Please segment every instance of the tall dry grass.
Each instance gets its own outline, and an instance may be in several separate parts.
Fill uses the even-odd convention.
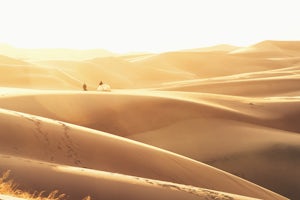
[[[66,199],[66,195],[62,193],[61,193],[57,190],[55,190],[48,194],[49,195],[45,194],[45,191],[37,192],[37,191],[32,194],[28,192],[18,189],[18,185],[11,179],[10,178],[11,170],[6,170],[8,171],[3,172],[1,176],[0,177],[0,194],[21,198],[28,200],[64,200]],[[92,200],[90,196],[86,196],[83,200]]]

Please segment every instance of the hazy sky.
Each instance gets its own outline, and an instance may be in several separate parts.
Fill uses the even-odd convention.
[[[268,39],[281,40],[300,40],[300,23],[299,0],[0,0],[0,43],[8,43],[20,47],[56,47],[79,48],[102,48],[117,52],[148,51],[157,52],[161,51],[199,47],[225,43],[242,46]]]

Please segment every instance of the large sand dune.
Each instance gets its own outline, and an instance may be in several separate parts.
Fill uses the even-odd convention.
[[[13,96],[7,95],[1,99],[0,103],[6,108],[42,116],[88,127],[126,137],[176,152],[203,162],[214,165],[260,184],[271,189],[279,188],[282,183],[269,180],[278,179],[288,182],[280,188],[285,191],[289,191],[298,187],[297,182],[300,177],[296,174],[287,177],[277,171],[283,168],[291,173],[295,168],[295,163],[300,161],[298,156],[300,141],[299,135],[295,132],[300,132],[298,115],[300,102],[298,98],[279,98],[261,99],[194,93],[170,92],[151,92],[123,91],[114,93],[80,92],[54,92],[41,94],[37,92],[31,95]],[[267,157],[268,161],[260,160],[253,162],[251,169],[246,169],[250,164],[244,161],[235,162],[239,167],[228,167],[236,159],[248,159],[249,155],[255,158]],[[268,173],[257,177],[254,172],[263,173],[267,170],[275,169],[275,173]],[[278,156],[286,155],[285,163],[278,163]],[[266,152],[270,152],[273,148],[276,153],[265,156]],[[264,165],[258,169],[252,167],[258,165]],[[290,152],[293,156],[288,156]],[[158,110],[160,114],[156,115]]]
[[[113,55],[109,57],[81,60],[39,60],[33,58],[26,61],[17,58],[0,56],[0,161],[0,171],[12,170],[13,178],[24,190],[35,191],[45,190],[49,192],[56,189],[68,194],[71,199],[80,199],[88,195],[95,199],[147,199],[246,199],[250,197],[262,199],[300,199],[298,192],[300,175],[296,167],[300,165],[300,94],[299,79],[300,65],[299,42],[266,41],[249,47],[242,48],[223,45],[205,49],[198,49],[156,54]],[[112,86],[112,92],[96,92],[100,79]],[[85,81],[89,91],[80,91]]]
[[[19,157],[33,159],[71,166],[76,166],[91,169],[111,172],[173,182],[174,183],[179,183],[250,196],[260,198],[281,198],[273,193],[236,177],[216,169],[181,156],[139,143],[100,132],[98,132],[58,121],[49,120],[35,116],[11,111],[1,110],[1,130],[5,133],[9,132],[11,134],[1,134],[1,145],[0,150],[5,155],[15,155]],[[18,126],[13,125],[17,122]]]
[[[0,168],[11,168],[14,172],[13,179],[22,185],[22,189],[29,191],[33,188],[41,190],[46,190],[46,192],[56,190],[64,191],[68,194],[68,198],[76,200],[77,199],[82,199],[88,194],[93,199],[149,199],[171,199],[204,200],[223,199],[246,200],[252,200],[257,199],[216,191],[169,182],[150,179],[135,176],[131,176],[115,173],[76,167],[61,165],[17,157],[4,155],[0,155],[0,160],[3,164]]]

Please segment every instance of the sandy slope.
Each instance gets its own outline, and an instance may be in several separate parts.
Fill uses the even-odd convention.
[[[81,87],[81,81],[75,80],[64,73],[61,69],[41,67],[34,64],[22,61],[8,57],[0,55],[0,69],[1,77],[0,82],[1,86],[13,87],[30,88],[41,88],[45,89],[64,88],[73,89]]]
[[[282,57],[299,56],[300,54],[300,42],[298,41],[278,41],[266,40],[268,41],[263,41],[254,45],[247,47],[242,48],[233,50],[231,53],[232,54],[244,56],[248,56],[263,57],[267,56],[270,57],[270,56],[275,57]]]
[[[2,94],[2,98],[0,99],[1,107],[4,108],[64,121],[123,136],[135,134],[167,126],[176,122],[190,119],[210,117],[241,121],[289,131],[300,132],[300,127],[299,118],[295,117],[300,112],[299,107],[300,101],[299,97],[255,98],[236,97],[223,95],[216,95],[204,93],[197,93],[152,91],[130,90],[115,91],[107,93],[99,92],[63,91],[36,91],[32,90],[22,95]],[[157,111],[160,111],[160,115],[157,115]]]
[[[5,110],[1,110],[1,144],[0,151],[4,154],[40,160],[55,163],[88,168],[97,170],[101,170],[148,178],[168,181],[201,187],[249,196],[268,199],[273,198],[281,198],[274,194],[259,187],[231,175],[189,159],[155,148],[107,134],[61,122],[35,116],[18,113]],[[18,126],[13,125],[18,121]]]
[[[239,48],[241,48],[236,46],[224,44],[219,44],[221,45],[217,45],[209,47],[200,48],[192,49],[187,49],[182,51],[191,52],[230,52],[235,50]]]
[[[3,164],[0,168],[12,168],[14,180],[22,185],[22,189],[31,191],[33,187],[38,190],[46,190],[46,192],[56,190],[65,192],[70,199],[81,199],[88,195],[93,199],[189,199],[204,199],[208,200],[213,199],[224,199],[251,200],[255,198],[246,197],[225,193],[174,183],[121,174],[83,168],[61,165],[54,164],[30,159],[26,159],[12,156],[0,155],[0,159]]]
[[[178,81],[183,81],[232,75],[278,69],[291,67],[293,65],[299,63],[299,43],[295,42],[286,43],[269,41],[246,48],[254,49],[253,51],[260,55],[259,57],[246,54],[236,53],[235,51],[245,51],[242,49],[238,49],[231,52],[225,51],[218,51],[217,47],[213,48],[209,51],[187,51],[171,52],[159,54],[139,54],[128,56],[114,56],[75,61],[76,60],[58,60],[49,60],[31,63],[19,68],[12,68],[13,61],[7,63],[7,58],[5,62],[0,56],[0,64],[5,63],[1,71],[5,76],[5,80],[1,80],[1,85],[5,86],[39,88],[80,89],[83,82],[87,83],[89,89],[95,90],[100,80],[107,82],[114,88],[145,88],[161,86],[162,83]],[[293,52],[283,56],[274,54],[273,47],[282,52]],[[199,88],[199,90],[205,89],[207,86],[204,88]]]
[[[59,60],[63,59],[78,60],[89,59],[97,57],[104,57],[117,55],[113,53],[105,50],[100,49],[96,49],[86,50],[57,48],[55,49],[28,49],[18,48],[5,44],[0,44],[0,54],[6,55],[7,56],[16,58],[30,61],[45,60],[50,60],[54,59]]]
[[[218,46],[206,49],[189,50],[159,54],[139,54],[90,59],[78,61],[63,60],[28,62],[0,55],[0,106],[1,110],[0,119],[0,169],[11,168],[15,173],[14,178],[27,190],[54,190],[54,186],[78,199],[91,193],[98,199],[101,195],[107,199],[122,197],[129,199],[214,199],[217,194],[225,200],[236,194],[266,199],[283,198],[269,191],[202,163],[203,162],[237,175],[292,199],[300,198],[298,192],[300,175],[297,169],[300,163],[300,96],[299,80],[300,69],[300,42],[266,41],[248,47],[242,48],[227,46]],[[112,86],[112,92],[95,92],[100,79]],[[88,92],[80,91],[84,82],[88,83]],[[223,195],[219,192],[215,193],[201,188],[232,193]],[[133,139],[156,147],[128,140]],[[247,198],[234,196],[235,200]],[[169,150],[176,153],[171,153],[162,149]],[[48,179],[40,179],[44,175]],[[127,88],[140,88],[135,90]]]
[[[217,94],[221,94],[241,96],[257,97],[280,96],[292,96],[300,94],[299,87],[300,79],[298,74],[289,74],[281,76],[274,75],[278,77],[270,77],[266,76],[261,78],[254,78],[250,79],[241,77],[244,75],[234,79],[220,80],[205,80],[207,81],[199,80],[198,82],[194,81],[192,83],[188,82],[182,82],[177,85],[174,83],[167,83],[173,86],[166,86],[162,88],[159,88],[159,90],[167,90],[193,92],[204,92]]]
[[[292,96],[300,94],[299,87],[298,88],[299,83],[300,61],[300,57],[295,58],[273,59],[268,59],[278,62],[276,63],[283,66],[277,69],[272,69],[264,70],[256,72],[250,72],[237,74],[226,76],[217,77],[202,79],[198,79],[176,82],[165,83],[156,89],[163,90],[173,90],[177,91],[198,92],[205,92],[217,94],[222,94],[244,96],[267,96],[283,96],[290,95]]]
[[[299,152],[300,138],[298,134],[289,131],[299,132],[299,118],[298,118],[300,99],[288,97],[284,98],[249,98],[199,93],[140,91],[132,91],[128,90],[109,93],[89,92],[63,92],[55,91],[42,93],[38,91],[32,92],[27,91],[24,95],[15,96],[7,93],[0,101],[3,108],[24,112],[81,125],[127,137],[181,154],[218,167],[248,179],[270,189],[291,195],[298,188],[299,175],[293,173],[295,169],[295,163],[299,162]],[[283,169],[292,173],[288,175],[279,172]],[[285,157],[284,164],[279,161],[280,155]],[[277,153],[267,153],[273,151]],[[257,177],[257,173],[262,174]]]

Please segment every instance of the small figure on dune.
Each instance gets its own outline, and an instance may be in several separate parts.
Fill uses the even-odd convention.
[[[87,86],[85,82],[84,82],[83,86],[83,90],[86,91],[87,91]]]
[[[110,85],[107,84],[102,82],[102,80],[101,80],[98,86],[97,90],[100,91],[111,91],[111,89]]]

